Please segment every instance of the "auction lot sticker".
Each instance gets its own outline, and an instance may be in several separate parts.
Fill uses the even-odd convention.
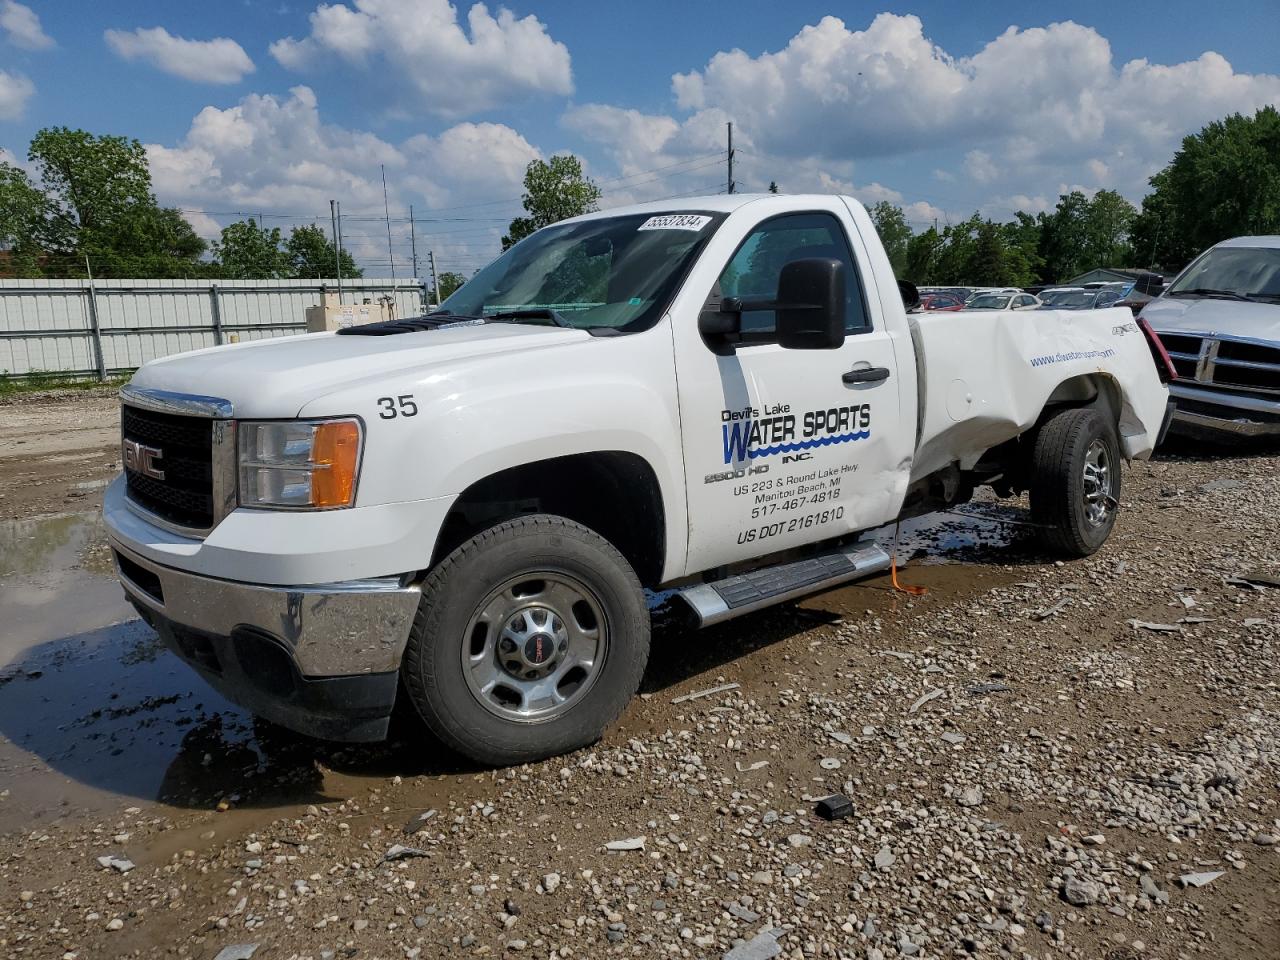
[[[704,228],[711,220],[711,216],[691,214],[670,214],[651,217],[638,227],[638,231],[653,230],[685,230],[697,232]]]

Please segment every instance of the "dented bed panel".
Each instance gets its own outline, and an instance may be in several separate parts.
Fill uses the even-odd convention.
[[[1115,402],[1121,447],[1127,459],[1145,459],[1154,449],[1167,402],[1167,390],[1153,374],[1150,351],[1131,313],[1123,308],[1089,311],[964,312],[957,314],[923,314],[912,317],[922,396],[920,434],[912,477],[923,477],[952,462],[970,469],[985,451],[1026,431],[1035,424],[1047,403],[1058,400],[1080,400],[1101,388],[1111,393],[1105,402]]]

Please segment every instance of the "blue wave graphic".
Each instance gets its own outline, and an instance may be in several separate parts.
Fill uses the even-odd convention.
[[[868,429],[862,431],[813,439],[792,443],[778,445],[746,451],[748,458],[753,459],[819,447],[845,443],[869,438],[872,432]]]

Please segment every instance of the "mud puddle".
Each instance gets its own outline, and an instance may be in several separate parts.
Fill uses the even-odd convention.
[[[366,778],[426,772],[421,754],[396,743],[371,747],[323,744],[262,723],[221,697],[163,647],[155,633],[139,620],[112,574],[97,514],[66,514],[0,523],[0,834],[73,814],[113,811],[130,804],[154,802],[176,808],[209,810],[219,803],[275,809],[346,798],[358,791]],[[439,772],[456,772],[448,762]]]

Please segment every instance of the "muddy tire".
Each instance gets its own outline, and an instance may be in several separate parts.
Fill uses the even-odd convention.
[[[592,743],[618,717],[638,688],[648,658],[650,625],[643,590],[631,566],[611,544],[586,527],[556,515],[532,515],[491,526],[458,547],[428,574],[402,666],[404,687],[422,720],[447,745],[485,765],[519,764],[561,754]]]
[[[1053,552],[1074,557],[1083,557],[1095,553],[1108,538],[1115,523],[1121,484],[1119,444],[1114,426],[1104,414],[1093,408],[1063,410],[1044,423],[1037,436],[1032,456],[1029,492],[1032,518],[1037,525],[1042,542]]]

